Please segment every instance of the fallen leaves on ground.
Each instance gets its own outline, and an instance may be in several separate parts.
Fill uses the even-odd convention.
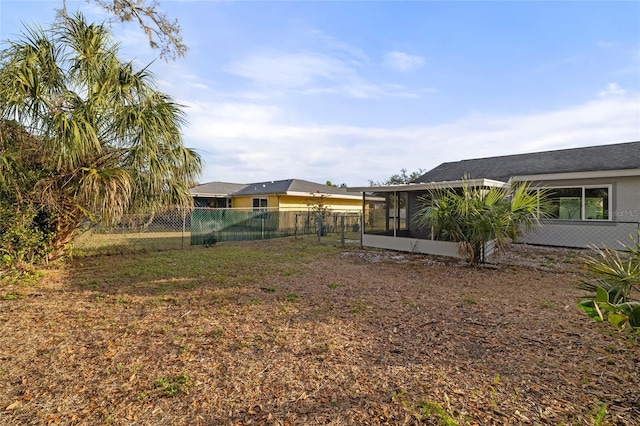
[[[172,286],[131,280],[80,285],[80,279],[96,271],[122,267],[132,256],[89,258],[67,269],[49,272],[43,282],[36,287],[4,289],[25,297],[0,301],[0,424],[48,424],[187,425],[440,424],[439,408],[458,424],[592,424],[602,406],[608,411],[604,424],[640,425],[640,350],[636,341],[592,321],[577,310],[575,252],[522,246],[492,265],[472,269],[459,262],[428,256],[359,249],[335,250],[306,262],[281,267],[256,264],[251,271],[221,271],[221,279]],[[249,245],[257,250],[279,251],[281,246],[300,243],[288,240]],[[247,275],[242,285],[228,285],[223,273]]]

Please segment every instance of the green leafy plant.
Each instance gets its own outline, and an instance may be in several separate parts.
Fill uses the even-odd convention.
[[[187,394],[191,382],[189,378],[186,374],[181,374],[179,375],[175,375],[169,378],[164,377],[159,379],[155,383],[156,387],[161,388],[162,392],[166,395],[171,396],[175,396],[179,394]]]
[[[430,401],[420,401],[416,406],[420,411],[421,417],[425,420],[429,419],[433,419],[437,420],[437,425],[448,426],[458,426],[459,424],[454,418],[450,416],[448,412],[440,406],[440,404]]]
[[[435,402],[422,400],[414,404],[413,404],[407,400],[405,390],[398,393],[394,392],[392,395],[392,399],[394,402],[398,402],[407,410],[419,421],[430,420],[430,424],[435,424],[445,426],[458,426],[459,424],[441,405]]]
[[[582,260],[586,268],[586,272],[577,286],[592,293],[590,295],[582,297],[578,304],[579,308],[596,321],[601,322],[608,322],[618,330],[628,329],[640,333],[640,301],[634,298],[640,283],[640,243],[634,241],[633,246],[623,244],[624,252],[607,248],[601,249],[593,246],[590,254],[582,256]]]
[[[46,215],[38,213],[34,207],[29,204],[20,205],[15,197],[0,188],[0,198],[9,203],[0,206],[0,277],[3,281],[20,282],[25,282],[39,274],[33,264],[43,263],[47,261],[52,249],[51,241],[56,233]],[[2,156],[2,147],[0,147],[0,161]]]
[[[412,218],[416,225],[430,230],[437,240],[459,242],[459,253],[472,265],[485,261],[487,244],[492,241],[494,251],[503,251],[524,232],[528,232],[539,223],[539,219],[545,216],[547,210],[546,191],[531,189],[529,184],[523,183],[515,187],[483,187],[475,185],[466,179],[460,188],[432,189],[428,194],[419,198],[419,208]]]
[[[3,294],[2,299],[5,300],[9,301],[12,300],[16,300],[20,298],[20,295],[18,294],[12,293],[8,293],[4,295]]]
[[[605,424],[605,420],[607,415],[607,405],[604,403],[599,402],[601,401],[597,401],[598,404],[601,404],[597,410],[594,414],[593,421],[593,425],[596,426],[601,426]]]
[[[309,211],[315,223],[318,242],[320,241],[320,237],[326,234],[324,223],[325,218],[330,214],[331,208],[327,204],[327,200],[328,194],[322,193],[318,190],[318,191],[310,193],[310,197],[306,203],[309,209]]]

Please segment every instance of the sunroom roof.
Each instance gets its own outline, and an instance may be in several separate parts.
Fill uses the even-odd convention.
[[[346,192],[374,192],[378,193],[387,192],[395,192],[418,191],[448,188],[459,188],[465,185],[476,187],[505,187],[509,186],[509,183],[488,179],[470,179],[468,180],[458,180],[437,182],[405,184],[381,186],[355,187],[348,187]]]

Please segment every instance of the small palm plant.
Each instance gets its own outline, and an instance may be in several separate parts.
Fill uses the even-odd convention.
[[[419,199],[419,209],[413,217],[414,223],[421,227],[428,228],[437,239],[448,241],[459,242],[459,253],[472,265],[485,260],[485,248],[489,242],[493,240],[494,250],[503,251],[524,232],[528,232],[539,223],[539,218],[545,216],[545,190],[532,190],[528,182],[515,187],[481,187],[472,185],[467,179],[459,190],[451,188],[435,189]]]
[[[600,322],[607,321],[619,330],[628,329],[640,331],[640,302],[632,297],[639,291],[640,281],[640,243],[634,241],[633,245],[623,245],[623,251],[614,250],[609,248],[601,249],[593,246],[591,253],[583,256],[582,260],[586,268],[586,273],[578,285],[581,289],[589,291],[591,295],[583,297],[578,306],[593,319]]]

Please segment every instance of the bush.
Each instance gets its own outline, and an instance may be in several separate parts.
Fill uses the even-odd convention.
[[[32,272],[32,265],[46,262],[52,249],[51,242],[55,233],[51,226],[50,215],[43,212],[37,212],[32,208],[27,208],[23,206],[23,210],[0,207],[0,277],[21,275],[28,272]]]
[[[504,251],[512,241],[516,240],[519,235],[532,229],[539,224],[539,217],[544,217],[546,192],[532,189],[526,181],[515,187],[477,186],[471,181],[465,180],[460,188],[444,188],[430,190],[427,195],[419,197],[419,208],[412,218],[417,226],[431,231],[436,240],[459,242],[459,253],[471,264],[485,261],[485,247],[492,240],[496,252]]]
[[[634,242],[633,246],[623,245],[624,251],[613,250],[608,248],[602,249],[592,248],[592,253],[583,257],[587,272],[577,287],[592,293],[584,298],[577,304],[579,308],[596,321],[601,322],[606,321],[619,330],[630,330],[634,332],[640,332],[640,301],[633,297],[638,293],[638,286],[640,282],[640,243]]]

